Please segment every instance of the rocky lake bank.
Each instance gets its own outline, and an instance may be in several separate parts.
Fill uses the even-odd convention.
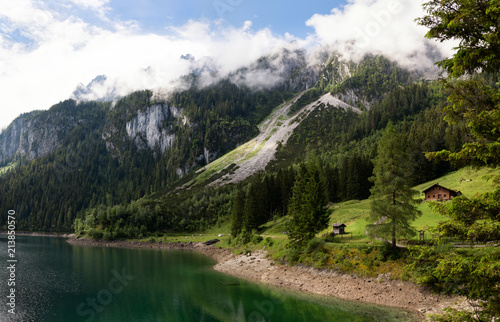
[[[167,250],[180,249],[197,251],[217,261],[213,268],[220,272],[257,282],[293,290],[306,292],[353,301],[361,301],[374,304],[404,309],[416,314],[422,320],[427,320],[427,314],[439,313],[445,308],[451,306],[464,308],[468,305],[464,298],[447,296],[435,294],[430,290],[410,282],[398,280],[392,280],[387,276],[382,275],[375,278],[360,277],[347,274],[342,274],[328,270],[322,270],[309,267],[280,265],[268,258],[266,251],[259,251],[248,254],[235,255],[228,248],[221,248],[216,245],[207,245],[200,243],[171,243],[136,241],[111,241],[70,238],[67,243],[80,246],[163,249]]]

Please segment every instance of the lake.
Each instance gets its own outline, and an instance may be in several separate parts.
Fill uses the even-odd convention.
[[[212,270],[213,260],[193,251],[182,251],[75,246],[69,245],[64,238],[16,236],[15,289],[15,316],[7,312],[11,287],[7,285],[10,274],[7,253],[7,236],[0,235],[1,257],[4,268],[0,270],[0,290],[1,296],[0,321],[120,321],[335,321],[411,321],[411,316],[404,311],[356,302],[352,302],[289,291],[257,284],[229,276]]]

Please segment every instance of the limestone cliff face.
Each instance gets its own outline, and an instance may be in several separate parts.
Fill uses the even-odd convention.
[[[152,148],[159,147],[162,153],[163,152],[173,145],[175,137],[175,133],[173,133],[174,124],[179,121],[185,125],[188,124],[188,120],[182,113],[182,109],[166,104],[157,104],[146,108],[145,110],[139,110],[136,115],[136,116],[126,123],[126,131],[129,138],[133,140],[139,148]]]
[[[77,121],[73,118],[69,117],[60,117],[60,115],[49,115],[49,112],[33,112],[19,117],[12,122],[7,129],[0,134],[0,162],[16,156],[26,157],[30,160],[47,155],[61,143],[66,133],[77,125]]]
[[[136,145],[139,149],[154,149],[159,148],[161,153],[165,153],[174,143],[176,137],[175,124],[181,124],[190,128],[192,126],[187,117],[183,112],[182,108],[175,107],[168,103],[156,104],[137,111],[134,117],[126,123],[126,132],[129,139],[133,140]],[[197,158],[194,164],[186,164],[176,169],[177,177],[182,177],[189,171],[192,166],[196,166],[208,163],[216,158],[217,152],[210,152],[204,146],[204,153]]]

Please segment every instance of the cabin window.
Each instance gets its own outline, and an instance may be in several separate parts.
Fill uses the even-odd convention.
[[[444,194],[444,197],[446,197],[446,194]]]
[[[433,198],[435,198],[435,195],[433,195]]]

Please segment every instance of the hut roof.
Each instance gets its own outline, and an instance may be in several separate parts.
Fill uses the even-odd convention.
[[[456,191],[452,189],[444,187],[444,186],[438,184],[434,184],[428,188],[424,190],[423,189],[423,193],[425,193],[436,187],[440,187],[449,191],[457,193],[460,191]]]

